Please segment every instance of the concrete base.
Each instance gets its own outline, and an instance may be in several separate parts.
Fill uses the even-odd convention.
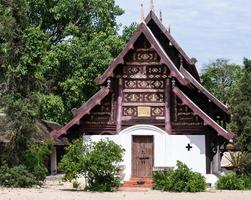
[[[203,175],[205,176],[207,185],[208,185],[213,188],[217,187],[216,186],[217,180],[218,182],[218,177],[216,175],[212,174],[205,174],[207,175]]]

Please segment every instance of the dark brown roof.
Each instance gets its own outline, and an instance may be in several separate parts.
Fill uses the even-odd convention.
[[[152,20],[156,23],[161,30],[171,42],[172,44],[180,53],[190,65],[194,65],[195,63],[196,62],[192,59],[190,59],[188,55],[187,55],[176,41],[169,32],[163,25],[153,11],[149,11],[151,12],[149,13],[145,20],[146,24],[147,24]]]
[[[184,68],[182,67],[181,66],[180,71],[186,79],[187,79],[201,92],[208,98],[224,112],[227,114],[229,114],[229,112],[227,106],[225,105],[219,100],[214,96],[205,88]]]
[[[166,38],[167,39],[170,41],[173,46],[180,54],[190,66],[192,69],[194,75],[197,80],[200,80],[200,78],[197,70],[195,66],[195,63],[198,61],[194,58],[190,58],[181,47],[177,42],[172,36],[171,34],[161,22],[158,17],[157,17],[153,11],[150,11],[150,12],[146,18],[146,24],[150,24],[149,23],[152,19],[154,22],[155,23]]]
[[[223,137],[228,140],[232,139],[235,135],[236,134],[227,131],[223,128],[211,118],[203,111],[193,102],[177,87],[175,85],[173,88],[173,91],[183,103],[189,107],[193,112],[204,120],[204,125],[208,125],[214,129],[217,133]]]

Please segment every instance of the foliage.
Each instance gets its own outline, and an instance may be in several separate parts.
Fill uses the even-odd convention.
[[[131,38],[133,34],[136,30],[137,26],[137,24],[138,23],[134,22],[132,23],[128,26],[124,26],[124,28],[122,34],[122,39],[126,42],[128,42]]]
[[[37,26],[41,25],[41,29],[49,34],[52,39],[54,45],[64,40],[69,36],[74,37],[78,37],[85,33],[90,35],[94,32],[98,32],[107,30],[107,28],[112,28],[114,32],[117,28],[116,17],[123,14],[123,10],[116,5],[114,0],[108,0],[104,1],[100,0],[73,0],[75,1],[63,0],[59,1],[55,0],[48,1],[38,0],[27,0],[30,8],[30,13],[31,23]]]
[[[168,171],[160,172],[155,172],[153,177],[154,181],[154,189],[166,191],[177,192],[200,192],[205,191],[206,185],[205,179],[201,174],[194,172],[191,171],[186,165],[179,161],[177,161],[177,169]]]
[[[96,143],[88,143],[83,144],[81,140],[77,140],[66,150],[68,150],[67,154],[63,158],[60,164],[60,168],[65,174],[64,179],[70,181],[79,177],[80,176],[84,176],[87,181],[87,186],[85,189],[89,191],[112,191],[119,187],[120,183],[120,179],[118,175],[118,165],[122,160],[124,150],[118,145],[111,141],[107,140],[102,140]]]
[[[27,168],[23,165],[18,165],[14,167],[10,168],[9,168],[7,164],[4,164],[0,166],[0,186],[17,188],[18,187],[26,188],[35,185],[39,185],[40,183],[33,174],[30,173]]]
[[[68,148],[67,146],[66,152],[67,152],[63,157],[59,164],[59,168],[61,169],[64,174],[64,180],[73,181],[71,180],[76,179],[79,177],[85,172],[86,154],[88,146],[85,143],[84,144],[82,139],[77,139],[79,140],[75,140]]]
[[[118,175],[119,168],[118,164],[122,161],[124,149],[120,146],[109,140],[102,140],[92,144],[91,149],[87,154],[86,167],[86,176],[88,183],[87,190],[94,191],[111,191],[118,188],[120,184],[120,178]]]
[[[244,61],[244,72],[238,83],[236,90],[234,90],[234,95],[232,96],[231,103],[232,120],[231,125],[232,130],[238,134],[238,136],[236,139],[237,145],[240,149],[242,151],[251,151],[251,103],[250,105],[251,99],[251,84],[250,86],[251,80],[251,60],[249,60],[245,58]]]
[[[32,154],[39,154],[31,158],[36,164],[37,169],[43,173],[39,175],[36,174],[34,164],[29,170],[42,179],[45,171],[41,161],[37,161],[41,158],[40,152],[37,148],[30,145],[30,141],[34,139],[34,133],[37,132],[35,122],[39,119],[44,119],[64,123],[69,119],[69,110],[79,106],[99,89],[95,86],[94,79],[96,76],[104,71],[111,59],[115,57],[123,46],[125,42],[117,34],[118,25],[115,18],[124,12],[116,5],[114,0],[100,1],[102,0],[77,0],[71,1],[67,0],[59,1],[53,0],[49,1],[37,0],[12,0],[10,1],[0,1],[0,85],[1,89],[0,102],[0,108],[7,114],[7,118],[13,137],[10,145],[1,152],[1,158],[7,158],[7,163],[9,167],[30,162],[25,155]],[[4,92],[1,90],[4,85]]]
[[[70,41],[53,46],[47,57],[48,63],[45,67],[45,75],[47,80],[51,83],[49,88],[50,92],[59,97],[60,97],[64,104],[64,109],[65,110],[64,117],[65,121],[69,120],[71,116],[68,112],[75,107],[79,107],[93,95],[98,89],[98,87],[95,82],[95,78],[105,70],[110,62],[119,52],[122,48],[124,44],[123,40],[111,32],[96,32],[89,36],[85,34],[78,38],[74,38]],[[61,119],[61,113],[55,115],[54,119]],[[51,107],[52,110],[56,108]]]
[[[229,60],[223,59],[216,59],[216,60],[205,67],[202,72],[201,77],[203,84],[211,93],[215,95],[218,99],[227,104],[231,104],[230,103],[229,101],[233,94],[233,90],[236,86],[237,83],[239,79],[242,74],[242,70],[241,66],[235,64],[229,63]]]
[[[41,119],[49,121],[63,123],[65,118],[65,110],[63,101],[61,97],[56,95],[50,94],[49,95],[41,94],[39,99],[40,109],[41,116],[40,117]]]
[[[52,147],[52,142],[50,141],[46,142],[48,143],[42,144],[40,142],[40,144],[32,142],[29,143],[29,147],[24,153],[24,160],[23,162],[26,167],[27,165],[27,169],[37,178],[37,180],[41,181],[45,180],[46,176],[48,173],[48,171],[46,167],[45,166],[45,161],[48,160],[48,156],[50,155]]]
[[[218,181],[217,183],[217,187],[218,189],[233,190],[238,190],[251,189],[251,177],[245,176],[241,176],[234,174],[228,174],[230,175],[221,176]]]
[[[33,105],[36,101],[36,98],[33,96],[30,97],[30,99],[26,98],[23,98],[18,95],[9,95],[4,98],[5,102],[3,103],[8,104],[5,110],[7,114],[6,118],[8,122],[11,132],[13,136],[11,142],[8,147],[7,145],[7,150],[9,154],[7,158],[7,162],[12,166],[18,164],[22,161],[23,150],[24,152],[28,147],[28,142],[32,136],[33,133],[36,132],[35,120],[37,116],[37,107]]]
[[[248,160],[248,153],[246,152],[229,152],[228,156],[226,158],[229,162],[233,168],[234,171],[238,174],[243,174],[245,170]]]

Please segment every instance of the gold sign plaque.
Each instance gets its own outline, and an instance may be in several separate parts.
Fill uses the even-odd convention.
[[[150,117],[151,115],[151,108],[149,107],[145,107],[141,106],[143,107],[138,107],[138,117]]]

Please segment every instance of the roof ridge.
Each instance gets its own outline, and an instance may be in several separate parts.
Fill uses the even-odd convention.
[[[194,65],[196,62],[195,63],[194,59],[190,58],[187,54],[181,47],[168,31],[166,28],[160,21],[156,15],[153,11],[150,11],[145,20],[146,24],[148,24],[152,18],[154,21],[166,36],[176,48],[183,56],[190,65]]]

